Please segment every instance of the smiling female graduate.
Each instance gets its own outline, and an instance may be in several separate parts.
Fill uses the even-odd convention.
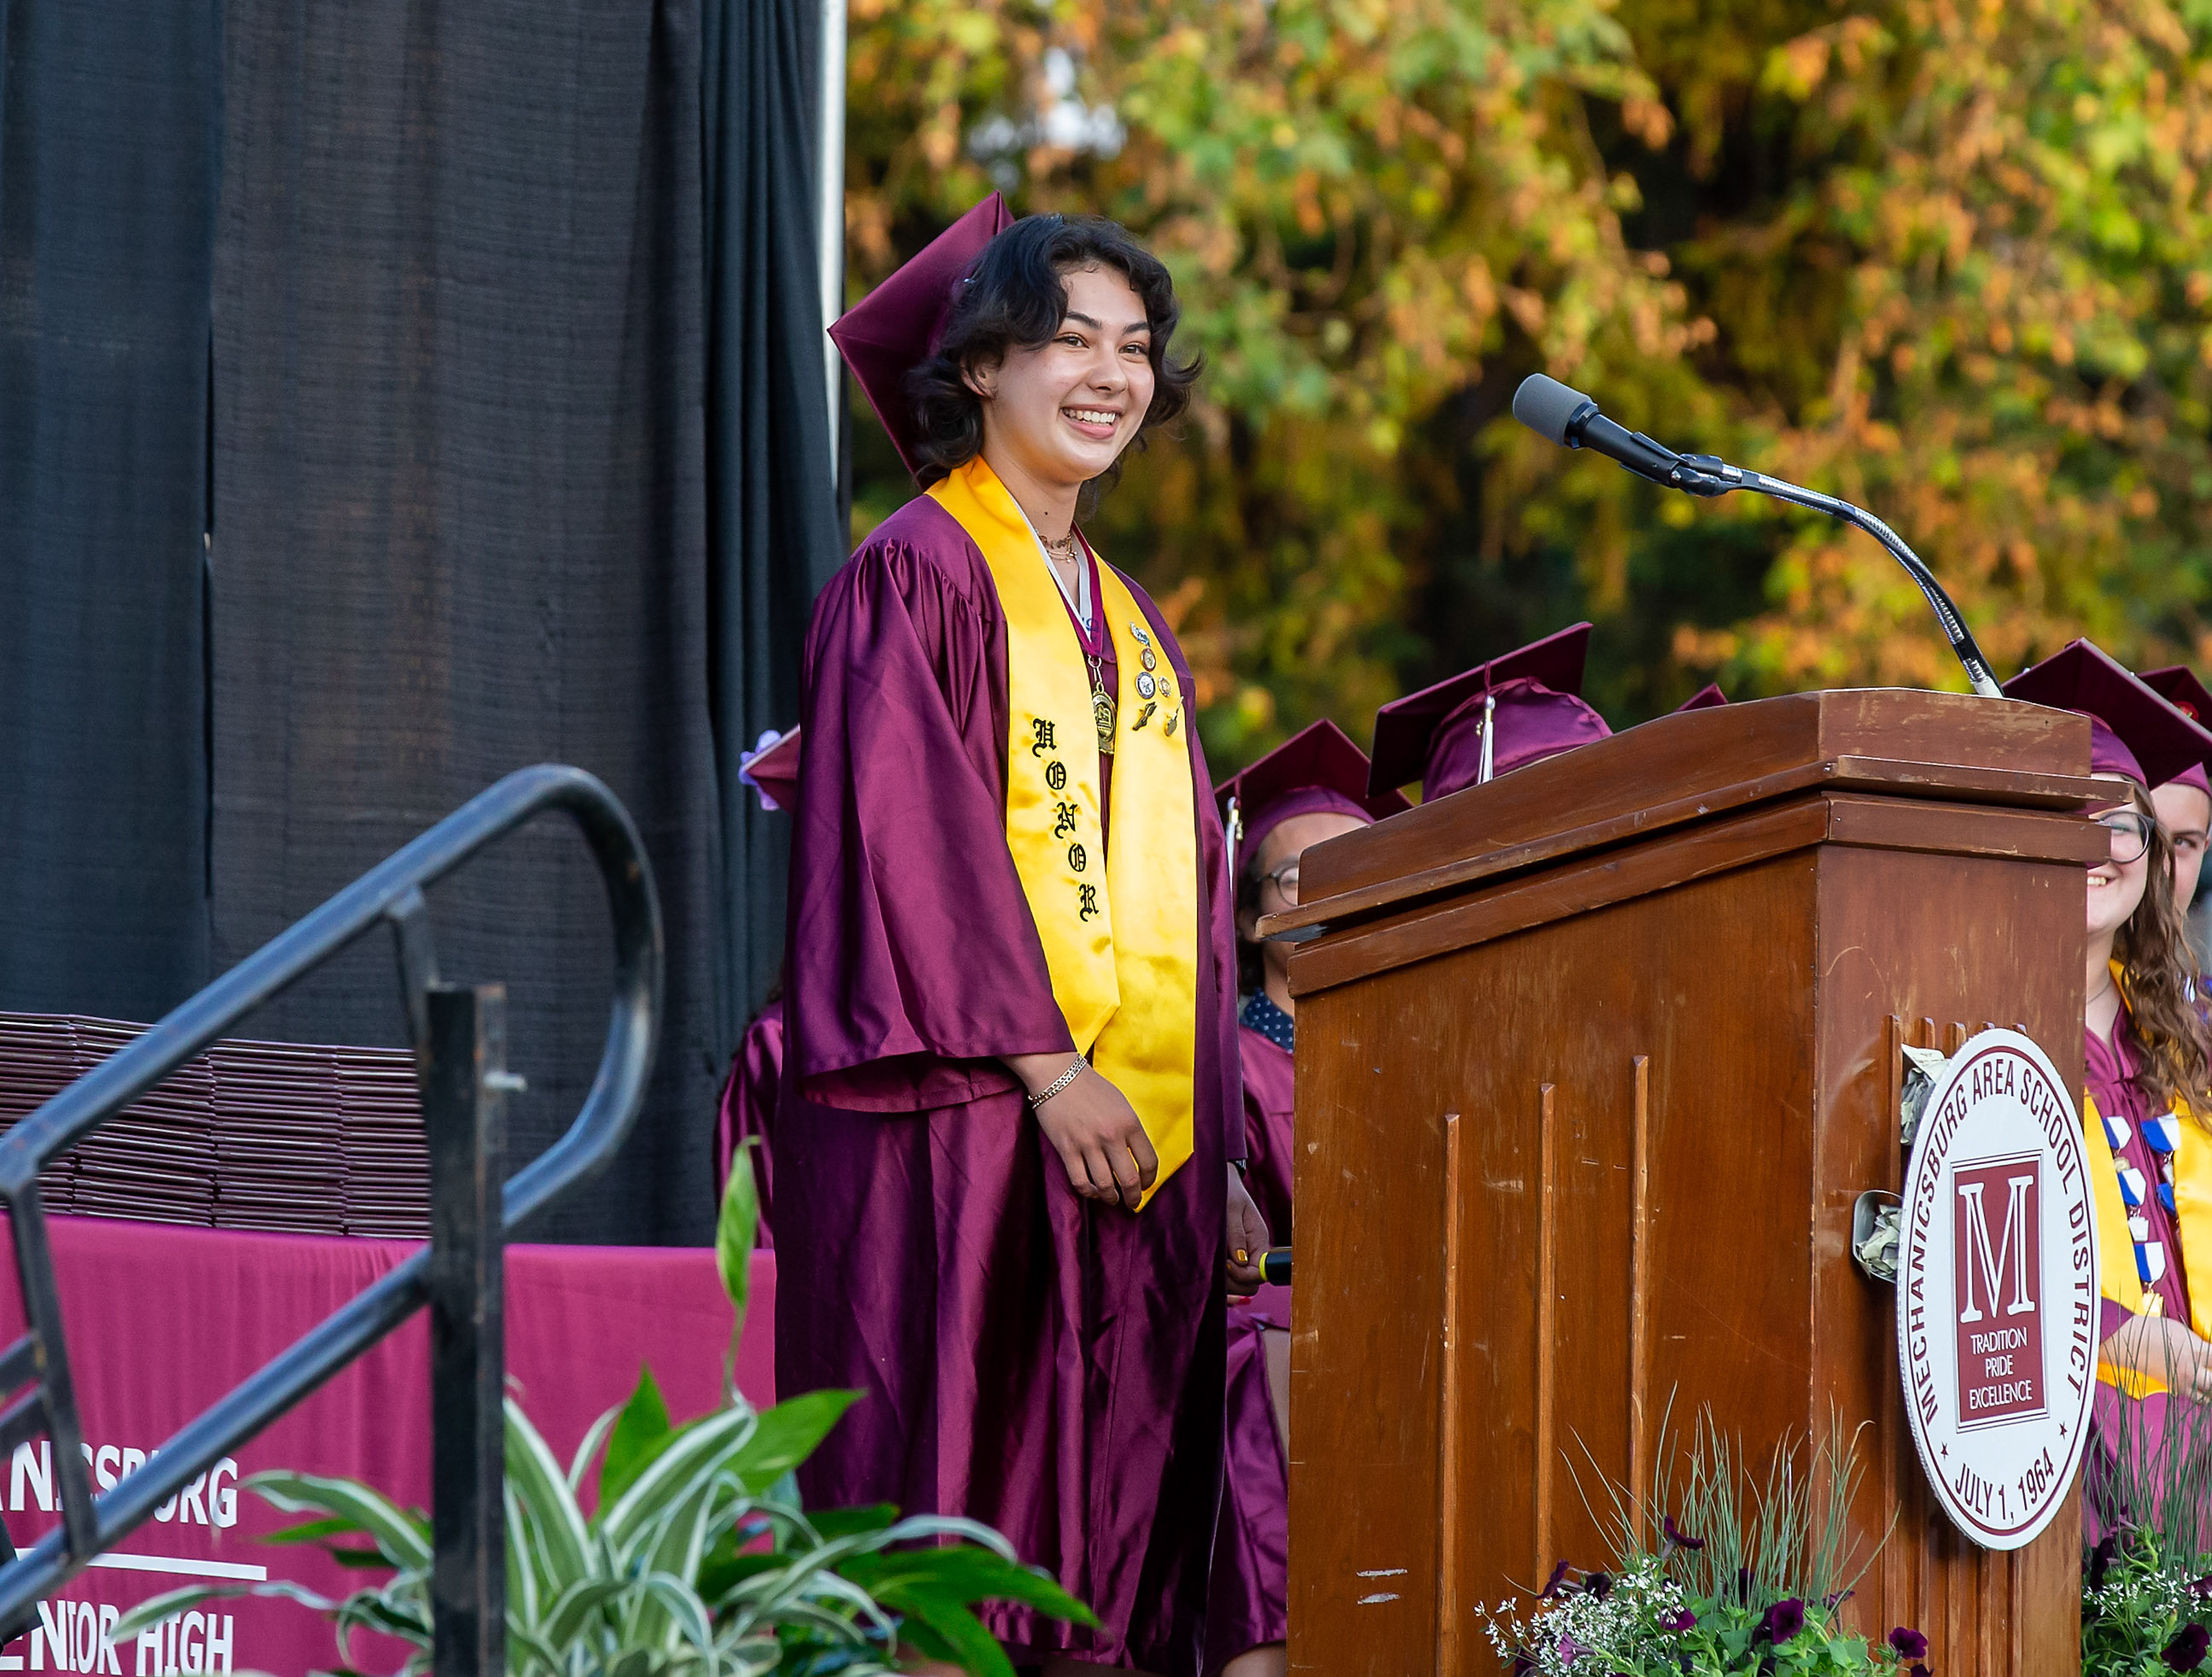
[[[2164,1389],[2203,1402],[2212,1398],[2212,1036],[2191,996],[2197,975],[2173,893],[2170,849],[2155,816],[2152,790],[2212,758],[2212,736],[2091,643],[2079,640],[2004,684],[2008,696],[2082,713],[2091,720],[2091,774],[2112,784],[2112,799],[2096,816],[2111,835],[2109,856],[2087,870],[2084,1133],[2096,1203],[2102,1291],[2100,1385],[2094,1421],[2101,1454],[2093,1459],[2084,1516],[2097,1534],[2100,1484],[2124,1436],[2148,1442],[2163,1436]],[[2149,1398],[2153,1407],[2124,1429],[2118,1407],[2119,1391]]]
[[[789,914],[791,1101],[777,1133],[778,1381],[788,1390],[849,1387],[864,1394],[800,1474],[810,1504],[883,1502],[989,1522],[1097,1613],[1097,1631],[1000,1607],[984,1615],[1016,1662],[1060,1670],[1072,1660],[1188,1677],[1204,1662],[1206,1583],[1222,1477],[1224,1292],[1255,1285],[1267,1233],[1231,1163],[1243,1158],[1233,933],[1223,837],[1194,722],[1191,676],[1165,621],[1137,585],[1099,559],[1075,525],[1079,501],[1148,431],[1182,411],[1195,371],[1169,358],[1178,309],[1166,270],[1112,223],[1041,216],[1011,224],[994,196],[843,318],[834,335],[924,491],[872,533],[817,602],[804,657],[804,736]]]

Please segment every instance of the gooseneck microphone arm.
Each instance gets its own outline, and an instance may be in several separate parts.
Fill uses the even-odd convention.
[[[1976,694],[1990,697],[2003,697],[1984,656],[1954,604],[1924,562],[1883,520],[1847,501],[1755,471],[1731,465],[1713,455],[1680,455],[1640,433],[1631,432],[1605,416],[1590,398],[1540,374],[1524,380],[1513,398],[1515,417],[1554,442],[1570,448],[1592,448],[1655,483],[1712,499],[1740,489],[1752,490],[1836,518],[1870,534],[1902,565],[1924,594]]]

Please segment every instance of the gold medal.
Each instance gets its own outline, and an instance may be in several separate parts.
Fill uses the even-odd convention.
[[[1103,755],[1114,755],[1115,749],[1116,705],[1114,699],[1099,686],[1093,686],[1091,698],[1098,751]]]

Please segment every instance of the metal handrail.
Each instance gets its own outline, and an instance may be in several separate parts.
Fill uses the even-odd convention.
[[[157,1508],[404,1322],[430,1298],[432,1246],[419,1249],[176,1432],[148,1461],[94,1498],[63,1328],[38,1175],[54,1157],[155,1086],[254,1010],[381,924],[393,928],[419,1068],[428,1068],[428,994],[438,983],[422,890],[540,812],[560,810],[575,821],[598,863],[606,887],[616,945],[615,981],[606,1042],[595,1079],[577,1117],[557,1143],[504,1183],[501,1243],[610,1160],[636,1117],[653,1060],[664,980],[660,907],[641,838],[627,811],[598,778],[572,767],[547,763],[510,774],[334,896],[0,1137],[0,1198],[8,1207],[27,1328],[0,1353],[0,1393],[21,1393],[0,1413],[0,1456],[43,1431],[52,1442],[64,1522],[0,1568],[0,1638],[21,1633],[39,1601],[150,1517]]]

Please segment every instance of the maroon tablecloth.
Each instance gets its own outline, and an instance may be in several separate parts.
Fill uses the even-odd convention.
[[[238,1483],[256,1472],[278,1467],[358,1477],[412,1506],[428,1506],[428,1345],[420,1315],[182,1495],[168,1518],[149,1524],[45,1605],[43,1627],[0,1652],[0,1669],[125,1672],[259,1670],[286,1677],[335,1663],[331,1631],[319,1618],[289,1602],[240,1599],[170,1627],[162,1643],[106,1647],[100,1634],[124,1607],[200,1578],[289,1578],[327,1594],[341,1594],[364,1575],[343,1573],[316,1552],[259,1543],[256,1537],[288,1522]],[[54,1218],[51,1225],[69,1345],[95,1483],[108,1481],[414,1249],[411,1243],[238,1233],[88,1218]],[[516,1246],[507,1255],[507,1350],[510,1387],[564,1462],[599,1413],[624,1399],[648,1364],[679,1421],[716,1405],[732,1317],[708,1249]],[[59,1522],[50,1445],[43,1440],[18,1450],[8,1467],[0,1510],[16,1543],[25,1545]],[[737,1364],[739,1388],[757,1404],[773,1401],[774,1257],[763,1252],[753,1261],[753,1300]],[[0,1335],[11,1340],[23,1327],[14,1287],[0,1282]]]

